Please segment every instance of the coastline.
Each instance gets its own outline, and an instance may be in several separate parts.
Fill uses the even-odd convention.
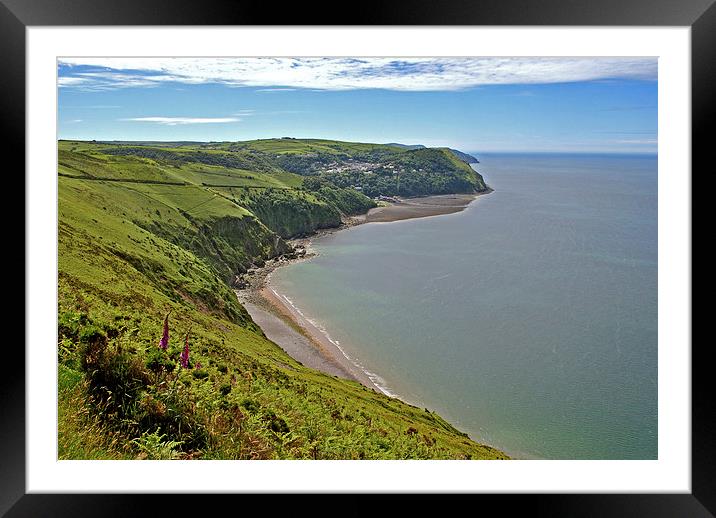
[[[489,188],[484,192],[472,194],[452,194],[400,199],[398,203],[372,208],[366,214],[346,218],[341,226],[331,229],[320,230],[310,236],[288,241],[298,251],[289,257],[267,261],[263,267],[252,269],[242,277],[239,284],[242,288],[234,290],[239,300],[269,339],[278,345],[293,358],[306,366],[328,374],[359,382],[366,387],[392,397],[398,397],[382,386],[381,377],[367,371],[344,352],[325,330],[305,316],[286,296],[279,293],[271,283],[271,274],[276,268],[311,258],[317,254],[311,248],[311,239],[365,223],[383,223],[443,215],[463,211],[480,196],[494,192]]]
[[[473,194],[452,194],[400,199],[400,203],[372,208],[364,215],[353,217],[358,223],[389,222],[443,215],[462,211],[471,203],[480,196],[492,193],[493,189],[489,188],[485,191]]]

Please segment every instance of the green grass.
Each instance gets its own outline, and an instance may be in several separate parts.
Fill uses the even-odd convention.
[[[267,153],[280,154],[299,154],[322,153],[334,154],[364,152],[368,152],[379,149],[389,148],[397,152],[403,152],[405,149],[395,146],[386,146],[381,144],[359,143],[337,141],[321,139],[299,139],[288,138],[284,139],[263,139],[237,143],[228,143],[222,146],[223,149],[232,150],[242,150],[249,149]]]
[[[60,459],[111,459],[134,458],[163,459],[330,459],[505,458],[503,453],[472,441],[435,414],[370,390],[357,383],[329,376],[300,365],[264,336],[237,300],[229,284],[234,273],[259,261],[290,250],[281,236],[340,223],[341,204],[356,203],[355,195],[332,186],[324,194],[302,190],[303,179],[284,171],[249,171],[194,162],[169,164],[160,159],[102,153],[112,145],[61,141],[59,172],[82,171],[96,179],[58,177],[58,439]],[[240,187],[207,187],[203,179],[223,177],[248,181],[255,189]],[[167,352],[158,348],[164,318],[169,313],[170,340]],[[190,369],[179,368],[179,357],[187,335],[190,348]],[[186,185],[154,184],[169,179]],[[130,179],[135,182],[100,180],[95,178]],[[196,151],[196,146],[185,145],[181,152]]]
[[[105,459],[114,460],[131,459],[135,457],[131,449],[127,447],[126,438],[109,427],[93,409],[87,400],[86,383],[82,373],[68,368],[59,364],[58,378],[58,459],[73,459],[86,460]]]

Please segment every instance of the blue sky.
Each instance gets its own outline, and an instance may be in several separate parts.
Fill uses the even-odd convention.
[[[369,142],[395,142],[454,147],[468,152],[533,151],[548,152],[657,152],[657,58],[354,58],[63,58],[58,65],[59,138],[91,140],[167,140],[230,141],[287,136]]]

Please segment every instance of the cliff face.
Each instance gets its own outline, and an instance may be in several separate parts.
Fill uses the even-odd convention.
[[[367,211],[375,203],[356,189],[342,187],[324,177],[294,175],[276,165],[275,152],[240,146],[234,151],[193,144],[168,148],[60,141],[58,172],[58,266],[59,452],[61,458],[501,458],[503,453],[470,440],[434,414],[373,392],[354,382],[336,379],[304,367],[267,340],[238,301],[230,286],[235,274],[265,260],[290,251],[285,238],[340,224],[341,215]],[[165,317],[169,336],[166,351],[158,346]],[[190,353],[185,368],[179,366],[185,346]],[[359,153],[371,151],[356,144]],[[453,159],[440,150],[444,161]]]

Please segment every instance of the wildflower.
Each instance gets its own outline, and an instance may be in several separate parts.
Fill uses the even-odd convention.
[[[201,362],[197,361],[195,365],[195,369],[197,369],[197,370],[202,368],[202,366]]]
[[[169,332],[168,319],[169,313],[168,313],[164,320],[163,333],[162,337],[159,343],[159,347],[164,350],[166,350],[168,345],[169,336]]]
[[[188,368],[189,358],[189,345],[188,340],[189,336],[189,332],[188,331],[186,336],[184,348],[181,354],[180,359],[181,366],[184,368]]]

